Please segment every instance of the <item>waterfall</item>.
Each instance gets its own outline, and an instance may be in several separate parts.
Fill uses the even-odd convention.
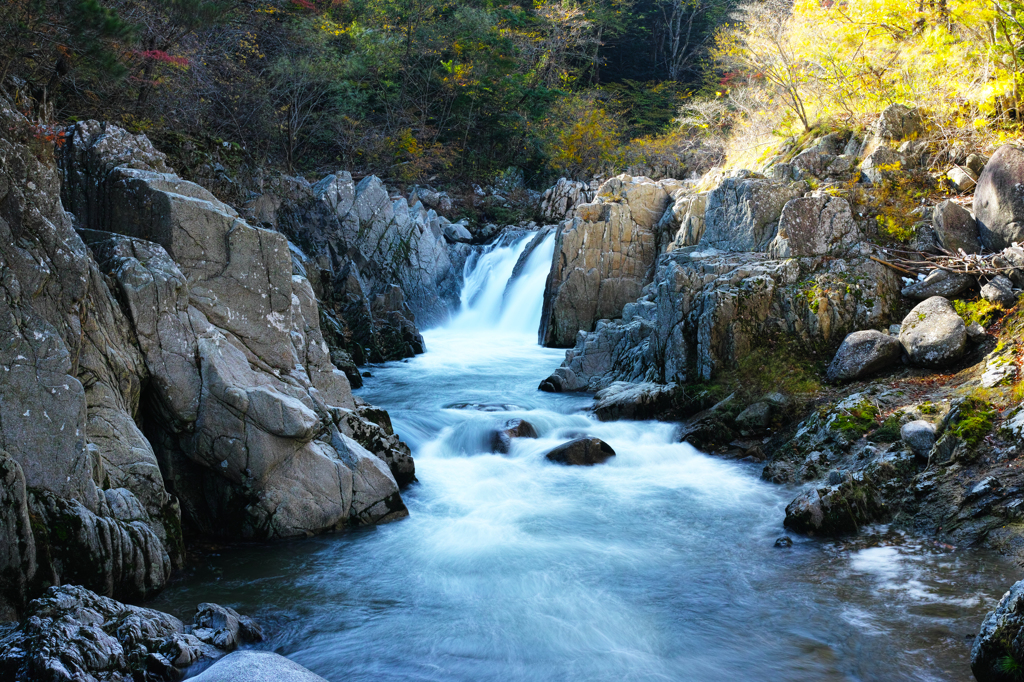
[[[554,249],[554,234],[548,234],[532,251],[513,280],[513,273],[519,260],[537,233],[527,233],[508,242],[498,241],[467,261],[464,271],[464,283],[459,310],[445,329],[455,332],[485,332],[502,336],[536,335],[540,322],[544,286],[549,271]]]

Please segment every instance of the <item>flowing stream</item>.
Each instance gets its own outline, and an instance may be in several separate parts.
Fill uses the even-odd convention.
[[[359,395],[389,410],[396,430],[413,449],[419,482],[403,494],[411,517],[382,527],[267,546],[242,546],[201,553],[187,573],[150,605],[189,619],[197,602],[216,601],[258,618],[271,634],[262,647],[278,651],[333,682],[426,681],[449,682],[684,680],[702,681],[969,680],[969,648],[985,613],[1016,578],[1012,565],[991,554],[946,547],[879,528],[873,536],[846,544],[801,539],[790,549],[774,548],[793,489],[762,483],[757,466],[712,458],[677,440],[674,425],[654,422],[599,423],[586,413],[590,397],[540,393],[536,387],[563,358],[563,352],[537,346],[542,291],[554,248],[550,235],[531,255],[519,278],[507,283],[529,237],[482,252],[468,262],[462,307],[448,326],[424,333],[427,353],[377,368]],[[582,433],[605,439],[619,454],[603,465],[586,468],[550,464],[543,452]],[[492,430],[516,416],[536,426],[541,438],[515,440],[510,455],[489,453]]]

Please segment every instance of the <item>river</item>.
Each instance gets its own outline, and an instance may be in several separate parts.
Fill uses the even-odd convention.
[[[505,287],[528,237],[480,253],[468,263],[462,307],[447,326],[425,332],[426,354],[375,368],[358,395],[389,410],[396,430],[413,449],[419,482],[403,493],[411,517],[386,526],[267,546],[241,546],[206,552],[151,605],[189,620],[197,602],[216,601],[258,618],[270,633],[262,647],[283,654],[333,682],[423,681],[454,682],[685,680],[699,681],[968,680],[970,643],[985,614],[1016,578],[1012,565],[990,553],[951,548],[879,527],[856,541],[843,543],[799,538],[789,550],[773,547],[783,530],[784,507],[797,490],[761,482],[758,466],[712,458],[677,440],[674,425],[654,422],[598,422],[586,413],[590,397],[541,393],[536,387],[562,359],[563,352],[537,346],[541,298],[554,243],[551,236],[534,251],[520,277]],[[544,451],[582,433],[602,438],[618,452],[607,464],[591,467],[566,467],[546,462]],[[509,455],[489,453],[492,429],[517,416],[536,426],[540,439],[516,439]]]

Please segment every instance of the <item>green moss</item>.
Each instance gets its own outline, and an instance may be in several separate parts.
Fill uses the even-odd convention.
[[[982,299],[970,302],[961,300],[953,301],[954,308],[959,316],[963,319],[966,324],[970,324],[976,322],[983,327],[987,327],[995,321],[1002,314],[1002,309],[986,300]]]
[[[938,413],[939,409],[937,406],[930,401],[925,401],[917,408],[920,413],[926,415],[933,415]]]
[[[957,407],[954,415],[946,429],[959,440],[971,447],[976,447],[981,441],[992,429],[996,411],[991,403],[976,397],[972,396],[967,398]]]
[[[863,399],[851,407],[840,411],[832,422],[831,429],[851,438],[858,438],[867,432],[876,425],[876,419],[879,412],[877,407],[867,399]]]
[[[895,442],[900,439],[901,435],[900,414],[898,413],[888,417],[879,428],[874,431],[867,439],[872,442],[881,442],[890,443]]]

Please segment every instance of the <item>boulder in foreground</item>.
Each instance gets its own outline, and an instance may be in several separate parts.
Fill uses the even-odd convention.
[[[948,300],[939,296],[933,296],[916,306],[903,320],[899,336],[899,340],[913,364],[925,367],[946,367],[962,357],[966,347],[967,333],[965,324]]]
[[[323,678],[282,656],[271,652],[239,651],[225,657],[199,675],[191,679],[195,682],[327,682]]]
[[[588,466],[605,462],[616,454],[607,443],[599,439],[590,437],[576,439],[563,444],[546,453],[545,458],[554,462],[569,465],[579,465]]]

